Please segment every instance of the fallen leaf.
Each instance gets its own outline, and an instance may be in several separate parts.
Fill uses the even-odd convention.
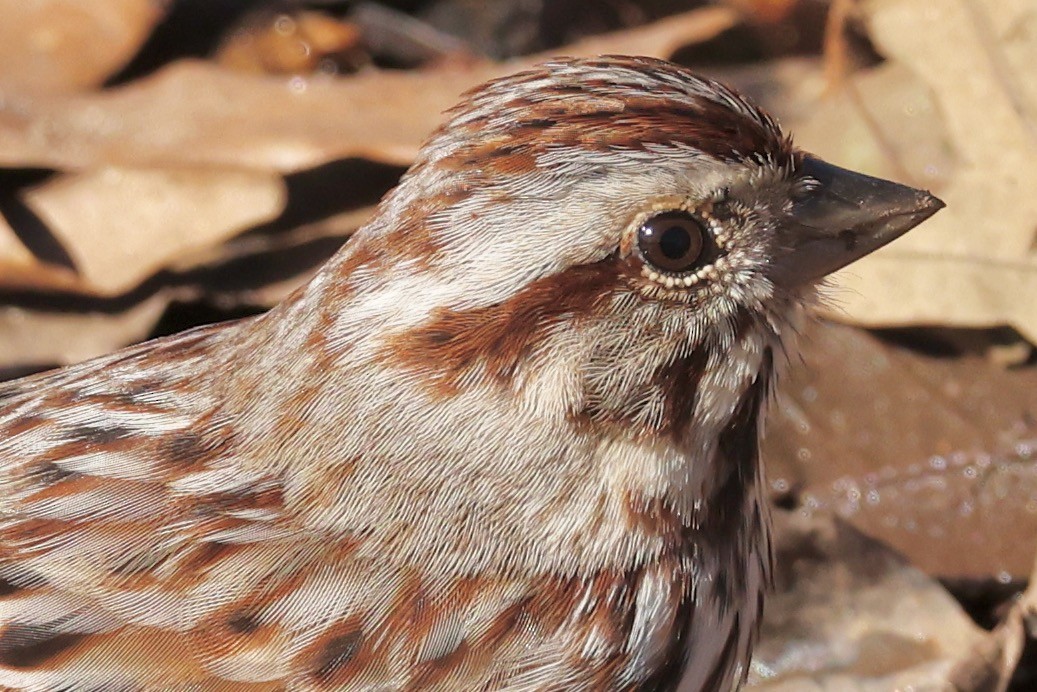
[[[275,174],[250,171],[201,169],[150,169],[109,167],[94,171],[58,177],[25,193],[24,200],[68,252],[81,283],[79,291],[111,296],[127,291],[183,254],[221,242],[249,227],[275,217],[284,208],[285,196],[282,178]]]
[[[78,281],[73,271],[67,268],[41,262],[24,244],[4,218],[0,215],[0,289],[9,289],[13,288],[35,290],[42,290],[50,288],[58,288],[69,289],[77,285]]]
[[[271,74],[305,74],[320,70],[327,64],[336,72],[339,64],[356,67],[368,61],[363,45],[363,36],[357,26],[320,12],[303,10],[294,12],[272,11],[268,8],[263,8],[242,20],[241,25],[222,42],[215,56],[216,62],[230,69]]]
[[[14,232],[4,219],[0,216],[0,282],[4,276],[10,272],[23,271],[36,264],[36,260],[32,254],[17,237]]]
[[[977,356],[942,359],[887,345],[860,329],[833,324],[809,326],[801,342],[803,364],[794,364],[781,382],[764,441],[767,470],[773,488],[780,493],[792,493],[807,510],[834,511],[861,530],[889,544],[927,572],[942,578],[1009,580],[1026,578],[1033,561],[1037,532],[1037,366],[1007,371]]]
[[[948,678],[956,690],[967,690],[1005,692],[1013,681],[1026,646],[1037,642],[1037,562],[1036,560],[1026,589],[1015,601],[1003,621],[969,652],[963,654]]]
[[[93,94],[27,96],[10,92],[0,104],[0,165],[10,167],[42,167],[68,171],[108,165],[135,167],[189,166],[194,167],[244,167],[289,173],[351,156],[404,166],[410,163],[424,138],[440,123],[443,111],[454,105],[463,91],[491,78],[523,69],[552,56],[540,55],[517,61],[414,71],[371,70],[340,79],[324,76],[283,78],[236,73],[197,61],[177,62],[149,78],[112,90]],[[633,53],[665,57],[678,46],[708,38],[734,21],[734,12],[723,8],[705,8],[678,15],[646,28],[604,36],[569,46],[551,54],[587,55],[605,51]]]
[[[983,634],[940,585],[881,544],[858,533],[853,528],[829,516],[804,517],[800,512],[778,512],[775,517],[777,579],[776,590],[768,599],[759,643],[755,649],[748,688],[771,692],[832,691],[887,692],[891,690],[947,690],[948,676],[955,663],[981,641]]]
[[[35,310],[19,306],[0,304],[0,364],[7,365],[31,366],[35,369],[77,362],[112,351],[128,343],[138,341],[150,332],[169,303],[169,296],[162,294],[156,294],[122,311],[109,311],[103,303],[96,304],[97,309],[74,312]]]
[[[309,280],[331,255],[338,251],[351,235],[372,216],[376,207],[368,206],[336,214],[317,222],[296,227],[290,231],[271,235],[247,235],[183,258],[169,269],[177,275],[179,283],[197,287],[198,297],[225,310],[232,310],[243,306],[271,308]]]
[[[0,90],[24,93],[59,92],[100,86],[106,79],[132,58],[164,14],[169,3],[152,0],[105,0],[101,2],[84,2],[78,0],[0,0],[0,66]]]
[[[739,14],[727,7],[707,7],[674,15],[643,26],[586,38],[559,49],[543,53],[520,62],[533,64],[557,55],[592,56],[605,54],[640,55],[667,58],[685,46],[711,39],[739,23]]]
[[[1037,19],[1032,0],[961,0],[957,2],[920,3],[909,0],[873,0],[862,5],[871,36],[880,52],[918,77],[917,90],[928,88],[933,102],[931,109],[901,86],[905,71],[881,66],[875,81],[888,81],[892,88],[884,90],[879,82],[852,108],[848,101],[837,107],[845,122],[859,121],[864,112],[873,124],[869,133],[857,128],[848,139],[858,153],[838,162],[852,167],[859,163],[879,174],[894,169],[917,171],[919,154],[929,159],[937,175],[912,175],[922,184],[933,183],[948,207],[919,228],[840,274],[842,306],[853,321],[874,325],[925,323],[977,327],[1009,324],[1037,342],[1037,194],[1037,65]],[[899,162],[902,136],[897,134],[898,117],[890,123],[887,114],[912,106],[930,110],[931,134],[915,130],[928,153],[910,152]],[[819,115],[819,131],[841,117],[835,113]],[[889,159],[885,171],[874,163],[883,157]]]

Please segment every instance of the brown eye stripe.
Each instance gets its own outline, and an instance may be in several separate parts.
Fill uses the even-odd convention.
[[[453,395],[469,372],[480,371],[489,381],[509,382],[521,363],[554,325],[572,315],[593,313],[617,290],[626,284],[625,269],[617,260],[611,258],[594,264],[577,266],[532,282],[510,299],[491,306],[462,310],[439,308],[426,323],[392,338],[383,355],[387,363],[421,372],[433,391],[440,395]]]

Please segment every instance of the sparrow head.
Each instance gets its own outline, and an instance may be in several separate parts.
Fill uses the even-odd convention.
[[[552,62],[471,91],[429,142],[375,221],[357,235],[337,264],[337,282],[380,295],[379,305],[391,313],[386,363],[421,375],[424,389],[446,395],[474,386],[501,386],[530,394],[526,400],[539,408],[591,420],[629,423],[639,432],[676,431],[688,422],[700,378],[731,356],[746,359],[745,374],[756,373],[769,342],[779,337],[786,319],[810,296],[817,280],[900,235],[943,206],[930,194],[841,169],[797,150],[771,117],[731,89],[666,62],[646,58],[606,57]]]

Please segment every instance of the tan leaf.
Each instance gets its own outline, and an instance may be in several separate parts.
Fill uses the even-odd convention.
[[[221,242],[248,227],[274,218],[285,205],[285,192],[281,176],[261,172],[202,169],[152,169],[111,168],[60,177],[26,193],[26,203],[48,226],[72,258],[84,291],[112,295],[127,291],[181,255]]]
[[[108,306],[98,303],[80,312],[34,310],[18,306],[0,305],[0,366],[17,365],[52,366],[78,362],[99,355],[110,352],[127,343],[138,341],[147,336],[169,303],[169,297],[157,294],[125,310],[108,310]]]
[[[0,288],[38,289],[51,288],[73,288],[78,282],[75,274],[68,268],[41,263],[25,246],[2,216],[0,216]]]
[[[32,166],[71,170],[104,165],[245,167],[289,172],[352,156],[395,164],[409,164],[423,140],[441,120],[441,112],[455,104],[460,93],[488,79],[525,68],[550,56],[540,55],[514,62],[466,67],[451,66],[425,71],[368,71],[342,79],[320,76],[308,79],[247,75],[223,70],[211,64],[189,61],[174,64],[152,77],[112,91],[86,95],[10,96],[0,104],[0,166]],[[646,28],[604,36],[555,51],[550,54],[586,55],[601,52],[626,52],[667,57],[675,47],[706,39],[735,22],[732,10],[709,8],[681,14]]]
[[[168,4],[154,0],[107,0],[96,2],[76,0],[0,0],[0,88],[27,93],[63,91],[99,86],[134,55],[163,15]]]
[[[1032,340],[1037,341],[1037,162],[1037,19],[1032,0],[961,0],[957,2],[921,3],[908,0],[873,0],[864,5],[873,40],[881,52],[914,73],[932,93],[931,133],[917,132],[924,151],[914,150],[880,173],[906,172],[923,184],[933,184],[949,207],[903,238],[839,275],[847,290],[838,295],[851,318],[869,324],[931,323],[968,326],[1013,325]],[[885,115],[899,108],[927,108],[917,96],[907,101],[907,92],[897,84],[905,73],[883,67],[876,80],[888,80],[893,87],[885,91],[879,84],[855,105],[866,110],[873,125],[869,134],[858,129],[849,139],[858,154],[838,163],[867,166],[882,158],[897,160],[903,138]],[[847,101],[840,106],[844,123],[861,119]],[[829,123],[839,118],[830,113],[818,118]],[[952,167],[940,146],[951,151]],[[924,174],[929,164],[937,175]],[[807,141],[805,127],[800,142]]]
[[[18,238],[2,216],[0,216],[0,278],[9,272],[22,271],[34,265],[36,261],[32,254]]]
[[[553,56],[568,55],[576,57],[606,54],[639,55],[667,58],[684,46],[708,40],[733,27],[739,20],[738,13],[727,7],[708,7],[671,16],[644,26],[586,38],[562,48],[523,60],[523,63],[533,64]]]
[[[1024,652],[1037,640],[1037,561],[1029,576],[1027,588],[1014,602],[1003,621],[957,663],[949,678],[956,690],[983,692],[1005,692],[1014,681],[1016,670],[1024,656]],[[1032,663],[1025,667],[1032,669]]]
[[[760,640],[755,650],[748,688],[771,692],[832,691],[886,692],[890,690],[946,690],[949,671],[956,661],[982,640],[983,634],[939,583],[909,565],[888,548],[857,533],[853,528],[828,516],[803,517],[797,513],[780,512],[775,515],[777,579],[776,591],[768,598]]]

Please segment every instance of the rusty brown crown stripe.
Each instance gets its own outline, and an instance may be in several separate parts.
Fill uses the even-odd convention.
[[[487,98],[496,95],[505,99],[496,119],[475,119],[460,125],[450,122],[442,131],[464,131],[468,143],[439,165],[454,163],[456,168],[489,165],[498,171],[526,172],[534,156],[561,147],[576,147],[582,150],[643,149],[652,145],[684,145],[721,160],[788,160],[795,154],[791,143],[774,121],[736,94],[713,82],[710,89],[703,89],[690,72],[686,86],[672,81],[672,66],[659,67],[655,60],[622,58],[636,74],[636,81],[626,81],[611,65],[600,64],[616,76],[612,80],[588,76],[578,80],[555,72],[548,66],[506,79],[486,90]],[[536,91],[523,91],[524,84],[537,83]],[[655,84],[643,82],[646,74],[655,76]],[[451,115],[464,117],[466,108],[459,108]],[[544,85],[545,78],[555,80]]]
[[[573,114],[542,104],[528,112],[520,111],[504,130],[491,129],[487,135],[471,137],[472,142],[440,163],[458,170],[480,167],[484,175],[503,173],[520,175],[534,168],[539,155],[565,147],[604,152],[615,149],[642,150],[651,146],[684,145],[723,161],[768,159],[778,161],[788,160],[793,154],[789,140],[776,138],[768,128],[754,119],[734,112],[707,99],[701,99],[695,106],[661,105],[655,98],[628,98],[625,111],[600,110]],[[481,123],[475,123],[470,126],[475,133]]]

